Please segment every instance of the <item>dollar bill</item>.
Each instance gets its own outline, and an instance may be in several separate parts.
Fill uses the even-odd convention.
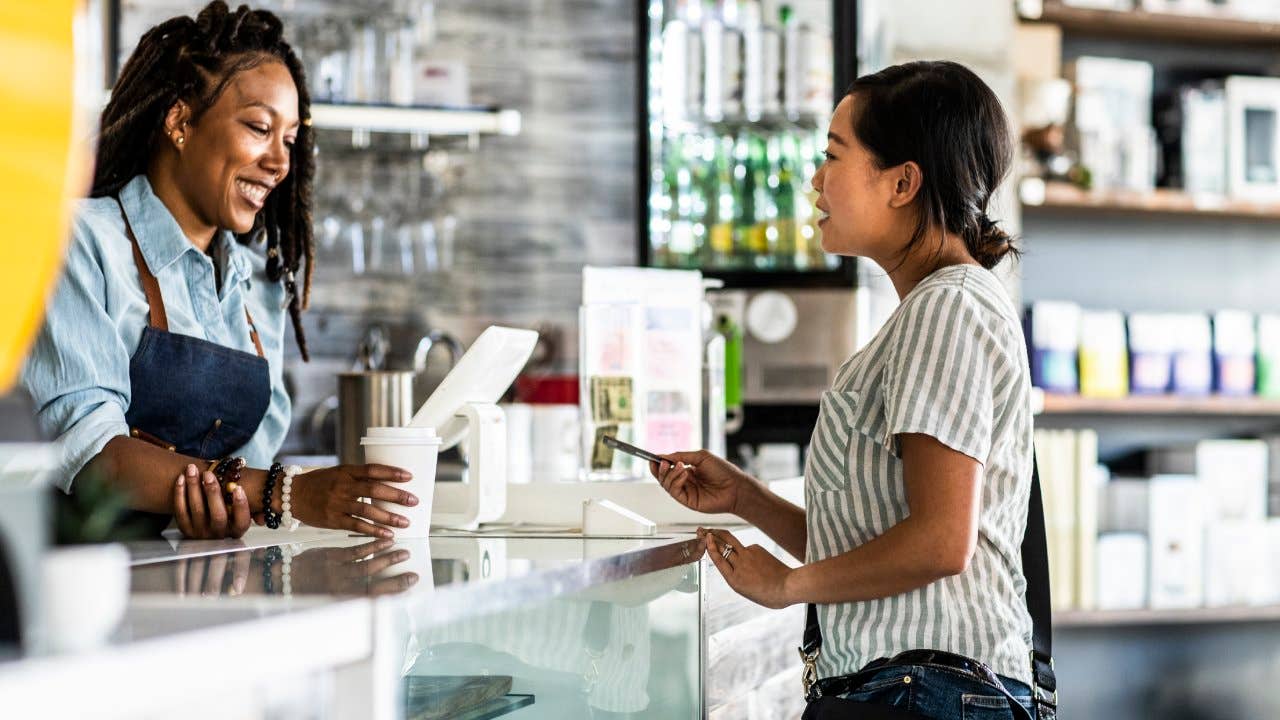
[[[593,419],[597,422],[612,423],[624,423],[633,421],[634,394],[632,377],[608,376],[595,376],[590,379],[590,387]]]
[[[594,440],[591,459],[591,470],[607,470],[612,467],[615,450],[604,444],[603,439],[605,435],[616,436],[618,431],[617,425],[602,425],[595,427]]]

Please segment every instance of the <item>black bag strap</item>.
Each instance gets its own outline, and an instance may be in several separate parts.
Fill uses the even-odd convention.
[[[1057,685],[1052,652],[1052,615],[1046,525],[1043,508],[1042,490],[1038,470],[1038,464],[1033,453],[1033,475],[1028,508],[1028,518],[1021,549],[1023,571],[1026,581],[1025,600],[1032,623],[1032,689],[1037,718],[1041,720],[1055,720],[1057,704]]]
[[[1021,548],[1023,570],[1027,585],[1025,593],[1027,608],[1032,621],[1032,653],[1033,699],[1038,720],[1056,720],[1057,686],[1052,656],[1052,621],[1046,528],[1037,462],[1033,453],[1033,474],[1028,506],[1028,516]],[[816,681],[816,660],[822,644],[822,637],[815,604],[809,604],[800,654],[805,664],[802,677],[807,697],[810,688]]]

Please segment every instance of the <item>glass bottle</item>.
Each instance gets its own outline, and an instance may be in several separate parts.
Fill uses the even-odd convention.
[[[725,268],[732,267],[734,263],[735,244],[734,235],[739,203],[737,185],[734,178],[734,137],[726,131],[715,138],[711,146],[713,150],[713,171],[710,175],[707,196],[707,241],[704,254],[704,267]]]
[[[668,171],[672,149],[670,139],[663,136],[658,151],[657,161],[652,164],[649,193],[649,233],[653,264],[658,267],[671,267],[670,246],[673,219],[672,180]]]
[[[752,267],[759,270],[770,270],[776,267],[775,253],[778,241],[778,212],[774,192],[778,182],[776,173],[771,167],[768,155],[768,139],[762,127],[748,131],[749,165],[752,178],[751,187],[752,223],[747,242]]]
[[[771,174],[770,181],[777,213],[776,221],[777,241],[773,251],[777,269],[788,270],[797,267],[798,231],[797,225],[798,207],[804,204],[804,198],[799,196],[798,168],[796,168],[795,138],[790,128],[785,126],[769,136],[768,147]]]
[[[753,238],[755,231],[755,190],[756,176],[751,160],[751,145],[748,125],[743,125],[738,128],[733,140],[733,188],[735,195],[735,215],[733,231],[733,249],[731,263],[731,267],[740,267],[748,264],[752,255]]]

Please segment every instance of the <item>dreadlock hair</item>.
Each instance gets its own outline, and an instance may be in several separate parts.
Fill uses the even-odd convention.
[[[310,99],[302,64],[282,35],[282,23],[275,14],[241,5],[233,13],[222,0],[213,0],[194,18],[179,15],[148,30],[122,69],[102,116],[91,197],[113,196],[134,177],[146,171],[151,157],[140,149],[157,147],[168,111],[179,100],[191,107],[193,125],[214,104],[236,74],[273,60],[285,64],[297,88],[301,123],[290,153],[290,171],[268,197],[251,230],[235,237],[243,245],[264,233],[267,244],[267,278],[284,285],[295,338],[303,359],[310,360],[300,314],[309,304],[315,254],[312,223],[312,192],[314,169],[314,138],[310,122]],[[302,290],[299,294],[294,277],[305,262]]]

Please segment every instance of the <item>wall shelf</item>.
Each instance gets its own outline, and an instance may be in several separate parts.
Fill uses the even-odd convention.
[[[442,108],[377,105],[313,104],[311,110],[313,127],[321,129],[360,130],[371,132],[418,133],[433,135],[475,135],[479,134],[518,135],[521,128],[521,115],[518,111],[488,108]]]
[[[1054,616],[1054,628],[1078,628],[1101,627],[1240,623],[1280,621],[1280,605],[1154,610],[1150,609],[1128,610],[1087,611],[1081,610],[1055,611]]]
[[[1215,396],[1199,397],[1169,396],[1134,396],[1112,399],[1105,399],[1045,393],[1043,397],[1042,415],[1097,415],[1113,416],[1136,415],[1266,417],[1280,418],[1280,400],[1268,398]]]
[[[1102,214],[1195,216],[1207,218],[1229,218],[1265,221],[1280,220],[1280,204],[1262,204],[1219,197],[1197,196],[1173,189],[1157,189],[1151,192],[1123,191],[1090,192],[1061,182],[1043,183],[1043,194],[1036,190],[1025,190],[1021,193],[1023,200],[1022,207],[1026,213],[1041,210],[1080,210]],[[1027,181],[1032,188],[1038,185],[1038,180]]]
[[[1228,44],[1273,45],[1280,43],[1280,22],[1259,21],[1222,14],[1205,14],[1201,15],[1149,12],[1140,10],[1122,11],[1071,7],[1047,0],[1038,15],[1025,11],[1020,15],[1024,21],[1054,23],[1068,31],[1107,37],[1207,44]],[[1032,2],[1020,5],[1036,5]]]

